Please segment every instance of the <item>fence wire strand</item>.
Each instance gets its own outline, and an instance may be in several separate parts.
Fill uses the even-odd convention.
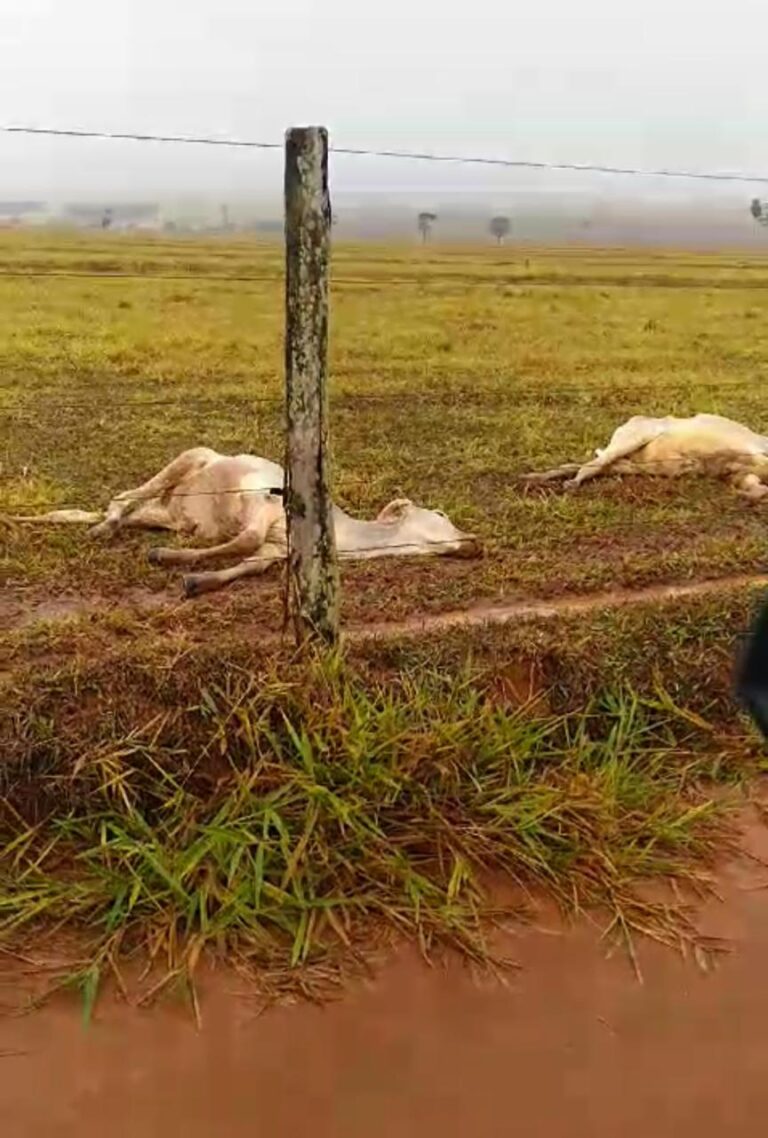
[[[415,556],[428,556],[430,551],[449,547],[461,557],[461,548],[474,542],[484,543],[482,535],[464,535],[449,540],[429,541],[420,549],[414,542],[392,543],[370,546],[360,552],[392,554],[409,552]],[[244,496],[250,494],[262,496],[283,495],[282,489],[257,489],[227,488],[214,491],[174,492],[164,500],[204,497],[215,497],[232,494]],[[46,514],[17,516],[0,513],[0,520],[23,526],[46,523]],[[286,559],[287,554],[263,556],[256,554],[239,559],[238,564],[263,562],[271,565]],[[120,496],[119,500],[123,502],[137,501],[147,504],[162,500],[156,497],[149,499],[143,495],[127,493]],[[674,460],[653,462],[640,460],[631,460],[634,466],[661,467],[668,471]],[[529,475],[510,474],[510,484],[537,488],[537,483],[528,481]],[[365,557],[356,557],[353,551],[340,551],[339,560],[346,561],[365,560]],[[46,511],[77,508],[62,502],[58,505],[48,502]],[[755,458],[750,452],[735,453],[734,457]],[[690,466],[691,459],[680,459],[680,465]],[[575,467],[587,464],[574,462],[566,465]],[[54,518],[47,524],[59,525]],[[368,481],[360,480],[360,484],[370,485]],[[611,472],[608,467],[604,473],[609,476]],[[544,482],[544,486],[551,486],[552,482]],[[183,554],[185,549],[181,547],[178,551]],[[273,544],[268,537],[266,543]],[[175,567],[170,563],[169,568]]]
[[[394,149],[330,146],[330,153],[343,156],[538,171],[547,171],[759,185],[768,185],[768,174],[664,168],[653,169],[603,164],[517,159],[483,155],[464,155]],[[196,146],[265,151],[283,151],[284,142],[153,133],[4,125],[0,129],[4,134]],[[0,277],[17,278],[136,279],[181,282],[201,280],[238,283],[261,282],[280,284],[282,275],[256,274],[239,275],[102,272],[68,270],[0,270]],[[259,395],[218,400],[195,400],[183,395],[172,399],[151,399],[116,401],[54,401],[58,410],[134,408],[167,406],[208,407],[235,403],[283,406],[283,398]],[[151,502],[210,496],[282,493],[281,489],[246,489],[235,487],[209,491],[174,492],[160,498],[130,492],[120,495],[121,502]],[[675,466],[695,474],[696,458],[657,460],[633,459],[631,455],[617,461],[629,461],[634,468],[658,469],[668,474]],[[529,393],[545,398],[553,394],[576,394],[595,399],[620,391],[585,391],[574,386],[542,389],[532,386],[528,389],[516,387],[511,396]],[[423,278],[336,278],[335,285],[372,285],[389,287],[394,284],[424,285]],[[410,393],[395,392],[384,394],[352,393],[337,397],[337,403],[358,401],[372,403],[407,398]],[[546,488],[557,481],[557,476],[537,484],[537,475],[509,472],[510,484]],[[536,284],[524,277],[497,281],[482,277],[477,282],[445,277],[445,284]],[[400,552],[415,549],[412,543],[372,546],[368,552]],[[34,408],[2,409],[0,418],[33,417]],[[65,500],[45,503],[45,511],[75,509]],[[728,461],[755,459],[754,453],[729,452]],[[464,399],[471,393],[439,394],[441,402]],[[456,547],[456,540],[429,542],[429,548]],[[8,518],[21,524],[44,521],[44,516],[27,516],[23,519]],[[283,558],[255,556],[242,559],[246,562],[262,561],[273,563]],[[574,469],[591,463],[594,459],[561,464]],[[732,385],[713,382],[704,386],[717,386],[720,391]],[[599,278],[593,284],[603,286],[607,283]],[[371,485],[369,480],[360,479],[359,485]],[[611,475],[610,465],[600,474]]]
[[[150,499],[144,494],[128,492],[119,493],[110,501],[132,502],[168,502],[175,499],[237,495],[283,495],[282,487],[266,488],[251,488],[233,487],[207,491],[171,492],[166,495],[154,495]],[[634,468],[657,469],[663,471],[677,468],[681,471],[697,473],[697,456],[652,460],[635,459],[630,454],[616,459],[615,463],[631,463]],[[567,481],[566,473],[559,477],[552,476],[548,482],[537,483],[536,479],[551,473],[548,471],[509,471],[510,483],[536,487],[551,485],[561,479]],[[729,451],[727,457],[721,459],[725,462],[734,462],[765,458],[768,473],[768,454],[758,455],[751,451]],[[46,501],[45,510],[77,509],[69,499]],[[599,474],[587,481],[606,476],[631,477],[634,471],[612,471],[612,463],[600,470]],[[590,465],[597,460],[593,458],[565,461],[557,468],[581,468]],[[371,486],[370,478],[351,479],[343,478],[344,484]],[[31,523],[39,519],[29,516],[19,519],[11,516],[11,520],[21,520]],[[748,470],[725,471],[724,474],[752,473]],[[680,476],[674,473],[671,477]],[[43,514],[39,520],[44,520]]]
[[[540,386],[536,384],[516,384],[507,390],[478,388],[440,391],[341,392],[330,394],[332,409],[342,410],[357,405],[384,405],[399,403],[414,403],[445,406],[452,404],[460,409],[461,405],[498,404],[524,396],[547,402],[553,396],[581,397],[587,403],[613,396],[626,398],[627,394],[647,389],[658,391],[658,385],[648,381],[629,381],[612,387],[590,389],[576,385]],[[105,414],[115,410],[174,407],[187,411],[223,409],[236,405],[239,411],[251,405],[283,410],[285,406],[285,395],[229,395],[219,398],[196,397],[181,393],[172,397],[120,400],[105,397],[80,400],[50,398],[43,394],[38,402],[17,406],[0,406],[0,420],[35,422],[42,409],[58,411],[89,411],[95,414]],[[751,379],[733,381],[703,380],[696,381],[696,389],[715,389],[719,392],[739,392],[759,396]],[[682,396],[672,386],[666,393],[670,399],[678,399]],[[125,381],[124,375],[102,377],[104,381]],[[689,385],[681,381],[680,388],[688,395]],[[751,391],[741,385],[752,385]]]
[[[698,171],[664,168],[650,169],[594,163],[556,162],[488,156],[444,154],[433,152],[341,146],[329,146],[329,152],[340,155],[448,164],[475,165],[516,169],[603,174],[607,175],[756,184],[768,184],[768,175],[738,172]],[[79,128],[34,127],[23,125],[5,125],[0,127],[0,131],[7,134],[166,144],[174,144],[269,151],[283,150],[283,142],[197,136],[152,134],[141,132],[122,132],[90,130]]]

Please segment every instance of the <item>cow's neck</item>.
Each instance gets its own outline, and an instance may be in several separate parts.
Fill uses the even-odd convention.
[[[352,517],[339,508],[334,506],[333,513],[336,542],[339,554],[348,556],[361,555],[371,555],[378,551],[396,550],[403,546],[401,532],[402,526],[398,523],[360,520]]]

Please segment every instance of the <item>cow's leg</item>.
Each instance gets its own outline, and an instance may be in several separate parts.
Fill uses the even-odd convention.
[[[224,557],[245,557],[253,553],[264,543],[267,525],[253,525],[243,531],[231,540],[214,546],[199,548],[184,548],[180,549],[157,547],[150,550],[148,556],[150,563],[157,565],[170,566],[194,565]]]
[[[533,484],[539,484],[566,479],[576,474],[580,468],[580,464],[576,463],[567,463],[557,467],[546,471],[527,474],[522,476],[523,481]]]
[[[139,505],[161,497],[169,492],[184,478],[206,466],[217,457],[216,452],[205,446],[185,451],[145,483],[137,487],[120,493],[110,502],[103,522],[93,528],[90,532],[94,537],[111,536],[124,524],[126,518],[138,509]],[[135,524],[142,525],[138,520]]]
[[[580,467],[573,479],[566,484],[575,487],[602,474],[621,460],[639,451],[664,433],[665,423],[661,420],[648,419],[639,416],[630,420],[615,431],[607,447],[596,451],[596,456]]]
[[[768,496],[768,487],[762,481],[759,475],[753,472],[737,474],[731,479],[731,483],[736,489],[739,494],[751,501],[758,501]]]
[[[530,484],[541,484],[556,481],[563,481],[574,486],[597,476],[616,460],[612,457],[607,459],[603,457],[606,452],[601,450],[596,458],[583,464],[573,463],[567,463],[547,471],[525,475],[523,480]]]
[[[664,420],[636,416],[615,430],[606,448],[596,450],[594,458],[583,464],[568,463],[545,472],[525,476],[525,480],[531,483],[542,483],[559,480],[570,479],[567,484],[575,486],[600,475],[618,461],[628,457],[659,437],[664,432],[666,425]]]
[[[220,570],[184,575],[183,582],[185,595],[189,598],[208,592],[215,591],[240,578],[262,574],[277,563],[284,560],[286,555],[285,546],[266,542],[256,556],[249,558],[234,566]]]
[[[28,523],[80,524],[90,525],[101,520],[104,516],[103,512],[93,512],[72,508],[70,509],[62,509],[49,511],[43,514],[31,515],[10,515],[9,519],[11,522]]]
[[[173,530],[174,526],[167,507],[157,500],[140,503],[120,520],[121,528]]]

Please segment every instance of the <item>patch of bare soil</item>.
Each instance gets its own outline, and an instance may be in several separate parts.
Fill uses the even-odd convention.
[[[95,593],[85,595],[65,594],[53,597],[34,595],[25,598],[22,594],[0,598],[0,628],[6,629],[27,627],[39,621],[58,621],[116,608],[115,598]],[[119,595],[117,602],[120,606],[139,613],[156,611],[179,602],[179,597],[169,591],[154,591],[137,587],[125,591]]]
[[[72,1001],[65,998],[25,1017],[0,1019],[0,1099],[5,1132],[17,1138],[151,1138],[183,1133],[191,1138],[245,1138],[268,1132],[287,1138],[467,1138],[507,1138],[512,1133],[548,1138],[648,1138],[739,1138],[758,1134],[768,1105],[768,985],[764,984],[768,948],[768,831],[753,818],[744,833],[749,857],[722,870],[719,883],[722,900],[711,900],[701,917],[705,931],[728,939],[732,950],[709,972],[653,944],[640,946],[641,984],[620,952],[608,958],[595,928],[585,923],[567,929],[553,916],[542,917],[539,927],[503,934],[507,948],[524,966],[507,984],[477,977],[455,962],[430,969],[414,953],[401,951],[372,982],[356,985],[336,1004],[277,1007],[259,1015],[238,980],[219,972],[203,983],[203,1027],[198,1031],[187,1009],[169,1004],[139,1012],[114,1000],[101,1003],[94,1024],[84,1030]]]
[[[466,609],[417,616],[400,622],[382,622],[376,625],[351,625],[346,634],[350,639],[368,636],[396,637],[471,625],[496,624],[538,619],[546,619],[638,604],[655,603],[671,600],[691,598],[719,592],[768,585],[768,576],[741,575],[668,585],[653,585],[637,589],[618,589],[586,594],[565,594],[551,600],[517,600],[506,603],[476,605]]]
[[[523,598],[506,601],[482,603],[435,613],[420,613],[398,621],[387,620],[383,613],[377,621],[347,623],[344,635],[352,641],[373,636],[393,638],[465,626],[547,619],[613,608],[691,598],[722,592],[768,585],[768,576],[742,574],[674,584],[659,584],[633,589],[615,589],[581,594],[565,593],[551,599]],[[41,620],[53,621],[108,611],[115,606],[138,613],[173,611],[183,624],[183,614],[216,613],[226,608],[226,601],[217,598],[183,602],[175,592],[155,592],[137,587],[115,597],[106,598],[95,594],[84,596],[64,596],[54,599],[0,600],[0,626],[7,630],[27,627]],[[262,639],[277,639],[282,635],[276,623],[273,629],[267,628],[262,614],[258,620]],[[240,613],[237,621],[248,624],[250,620]]]

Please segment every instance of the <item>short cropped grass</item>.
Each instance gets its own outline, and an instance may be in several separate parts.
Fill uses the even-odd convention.
[[[19,706],[15,749],[3,771],[3,835],[0,877],[0,931],[7,946],[73,932],[80,944],[78,963],[64,969],[63,978],[80,986],[88,1011],[105,976],[118,977],[134,962],[155,962],[163,984],[177,977],[191,984],[200,958],[222,954],[254,975],[281,975],[281,989],[300,987],[312,966],[341,971],[384,931],[416,941],[426,954],[448,946],[480,964],[496,963],[486,935],[494,920],[524,914],[530,897],[555,899],[564,911],[601,910],[607,931],[631,942],[640,933],[680,947],[695,943],[696,935],[682,906],[650,902],[641,889],[653,877],[696,885],[727,833],[711,780],[732,781],[735,773],[698,719],[680,714],[671,703],[616,688],[582,713],[558,716],[501,706],[474,680],[435,671],[377,681],[342,664],[284,665],[272,677],[233,665],[208,683],[181,679],[188,697],[163,714],[136,715],[134,730],[124,733],[118,707],[84,674],[59,681],[53,721],[38,707]]]
[[[347,507],[369,517],[392,497],[405,495],[445,511],[486,538],[488,554],[482,563],[348,567],[345,571],[346,614],[373,618],[465,604],[509,594],[547,594],[754,570],[764,563],[763,511],[751,509],[721,485],[698,481],[600,481],[577,495],[523,491],[518,474],[589,454],[628,415],[717,411],[768,431],[762,394],[768,363],[767,258],[758,256],[516,248],[444,249],[341,246],[335,250],[331,348],[331,396],[335,496]],[[267,243],[7,235],[0,237],[0,511],[35,510],[62,503],[93,507],[149,476],[185,447],[201,444],[282,457],[282,305],[281,248]],[[92,548],[81,531],[4,530],[2,567],[6,597],[26,598],[77,591],[112,596],[133,586],[162,588],[169,578],[146,564],[147,535],[127,536],[109,550]]]

